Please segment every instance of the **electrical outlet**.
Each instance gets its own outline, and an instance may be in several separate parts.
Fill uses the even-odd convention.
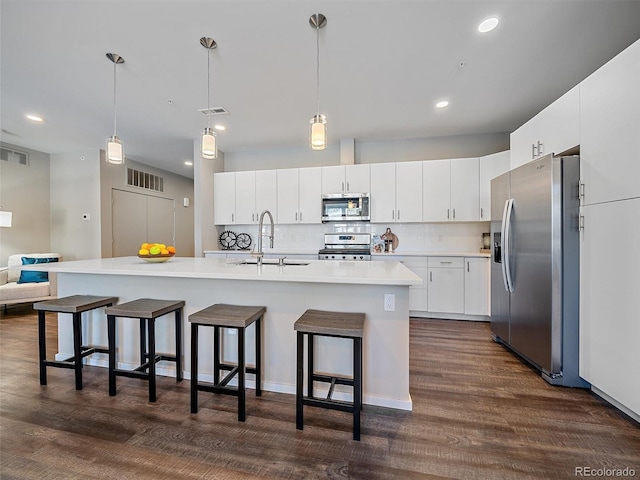
[[[384,294],[384,311],[395,311],[395,295],[393,294]]]

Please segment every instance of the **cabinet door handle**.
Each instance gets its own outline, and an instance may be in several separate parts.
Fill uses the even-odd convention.
[[[343,180],[342,184],[342,188],[341,186],[343,193],[345,190],[345,182]]]
[[[300,219],[301,223],[303,219],[303,215],[301,210],[300,212]]]
[[[544,152],[544,144],[539,141],[537,143],[537,152],[538,156],[542,156]]]
[[[531,158],[534,159],[536,158],[536,153],[535,148],[536,150],[536,145],[534,144],[532,144],[532,149]]]
[[[231,214],[231,218],[232,224],[235,220],[234,219],[234,213]]]
[[[347,183],[347,191],[350,191],[350,185],[348,180]]]
[[[295,220],[297,223],[298,219],[298,212],[295,212]]]
[[[467,263],[467,272],[470,272],[470,264],[469,266],[470,262],[468,260]]]
[[[432,282],[433,281],[432,276],[432,272],[429,272],[430,276],[430,282]]]
[[[455,214],[456,210],[454,207],[453,212],[453,219],[455,219],[456,215]]]
[[[482,219],[483,217],[483,209],[481,206],[481,213],[480,211],[481,215],[480,215]]]
[[[395,219],[395,210],[392,210],[392,219],[396,220]]]
[[[397,214],[398,212],[397,219],[400,220],[400,211],[398,208]]]
[[[450,209],[447,209],[447,219],[451,218],[450,217]]]
[[[256,214],[252,213],[252,222],[256,221],[254,219],[254,215]]]
[[[440,261],[440,264],[444,264],[442,265],[448,264],[452,264],[452,261]]]

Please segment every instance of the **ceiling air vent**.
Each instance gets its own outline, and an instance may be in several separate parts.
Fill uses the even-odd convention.
[[[163,177],[138,170],[127,167],[127,185],[161,192],[164,192],[164,181]]]
[[[229,111],[227,110],[223,107],[213,107],[209,108],[206,108],[197,110],[200,112],[204,115],[207,116],[222,115],[229,114]]]

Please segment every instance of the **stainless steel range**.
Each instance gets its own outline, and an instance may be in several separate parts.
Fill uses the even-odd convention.
[[[337,233],[333,234],[324,234],[325,247],[319,251],[318,256],[319,260],[343,260],[366,261],[371,260],[370,246],[371,244],[371,235],[367,233]]]

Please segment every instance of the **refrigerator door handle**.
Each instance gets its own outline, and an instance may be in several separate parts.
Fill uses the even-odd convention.
[[[503,238],[502,242],[503,264],[503,272],[506,290],[512,294],[514,291],[513,280],[511,276],[510,260],[511,254],[510,250],[511,242],[511,221],[514,202],[513,198],[506,201],[503,222]]]
[[[505,268],[506,264],[505,265],[506,242],[507,237],[506,230],[506,216],[510,200],[506,199],[504,204],[502,216],[501,230],[502,236],[501,240],[500,261],[502,277],[505,291],[509,291],[506,274]]]

